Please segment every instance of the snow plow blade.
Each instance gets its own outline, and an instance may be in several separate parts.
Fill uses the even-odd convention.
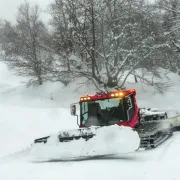
[[[35,160],[42,161],[62,160],[77,159],[88,157],[93,157],[120,154],[133,152],[140,148],[140,139],[138,134],[133,128],[115,125],[112,126],[102,127],[94,127],[82,129],[72,130],[64,132],[59,133],[54,135],[41,138],[35,140],[32,148],[31,153]]]
[[[86,140],[90,139],[91,138],[96,134],[92,132],[92,128],[87,128],[85,129],[69,130],[70,131],[63,132],[59,132],[58,138],[59,140],[59,142],[68,142],[73,140],[77,140],[81,138],[85,139]],[[47,143],[48,139],[52,136],[48,136],[44,137],[37,139],[34,140],[34,143]],[[95,130],[99,128],[100,127],[94,127],[93,130]]]

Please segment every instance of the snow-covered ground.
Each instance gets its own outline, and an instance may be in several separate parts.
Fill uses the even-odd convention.
[[[113,179],[124,179],[129,180],[133,179],[144,180],[160,179],[167,180],[179,180],[179,167],[180,157],[179,153],[180,145],[180,133],[178,132],[171,138],[154,150],[141,151],[120,155],[97,158],[92,158],[87,160],[77,161],[38,162],[31,160],[30,151],[31,144],[35,138],[45,136],[63,130],[68,130],[77,128],[75,117],[70,116],[69,105],[74,102],[78,101],[80,96],[91,92],[88,87],[78,88],[75,83],[65,87],[58,83],[46,83],[42,86],[37,88],[27,88],[21,82],[27,79],[14,76],[7,68],[4,64],[0,62],[0,145],[0,179],[5,180],[23,179],[27,180],[38,179],[47,180],[51,179],[55,180],[64,179],[62,180],[81,179],[98,179],[103,178],[104,180]],[[153,90],[149,87],[144,89],[141,84],[134,84],[129,78],[129,87],[137,88],[137,102],[142,107],[153,107],[168,110],[172,112],[180,111],[180,77],[170,72],[169,77],[174,85],[171,91],[162,96],[157,94],[154,95]]]
[[[61,179],[70,180],[77,178],[81,180],[88,179],[86,180],[99,179],[125,179],[129,180],[133,179],[148,180],[156,179],[171,180],[179,180],[179,164],[180,158],[179,154],[180,140],[180,134],[176,133],[175,135],[160,147],[155,150],[148,151],[144,152],[137,152],[125,155],[126,156],[112,156],[104,158],[98,158],[81,161],[73,161],[41,162],[42,163],[29,161],[27,157],[28,153],[26,152],[17,154],[10,157],[5,158],[0,161],[0,178],[4,180],[24,179],[28,180],[37,179],[48,180],[50,179],[57,180]]]

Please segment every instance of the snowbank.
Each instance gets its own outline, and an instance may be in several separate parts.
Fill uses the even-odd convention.
[[[59,133],[54,135],[49,138],[46,144],[42,143],[38,144],[34,144],[32,149],[31,152],[31,156],[36,160],[51,160],[68,159],[70,158],[77,159],[81,157],[89,157],[93,156],[106,155],[123,153],[127,153],[136,151],[139,147],[140,143],[140,139],[137,132],[128,127],[119,127],[118,125],[115,125],[111,126],[98,128],[100,129],[91,128],[91,132],[97,135],[87,141],[81,138],[81,139],[63,143],[59,141],[58,137]],[[72,135],[76,136],[80,134],[79,133],[76,129],[75,131],[70,131],[68,132],[68,136],[72,136]],[[87,133],[90,131],[85,129],[83,133]],[[60,132],[60,134],[64,134],[62,133]]]
[[[69,110],[61,108],[26,108],[10,106],[6,106],[0,105],[0,141],[1,145],[0,148],[0,157],[16,152],[28,147],[33,143],[34,139],[42,136],[46,136],[64,129],[69,129],[77,127],[76,122],[76,118],[71,116]]]

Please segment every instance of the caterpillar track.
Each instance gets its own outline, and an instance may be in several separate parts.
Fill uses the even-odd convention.
[[[159,145],[164,142],[169,138],[171,137],[174,131],[172,126],[168,123],[164,122],[157,122],[153,121],[155,122],[141,122],[141,123],[136,129],[140,137],[141,142],[140,144],[140,148],[150,149],[151,148],[155,148]]]

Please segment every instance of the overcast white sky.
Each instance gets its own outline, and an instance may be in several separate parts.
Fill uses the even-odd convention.
[[[17,9],[17,6],[26,1],[23,0],[0,0],[0,19],[4,19],[15,22],[15,17]],[[48,4],[52,2],[52,0],[26,0],[29,2],[35,4],[39,4],[42,9],[45,9],[46,8]],[[44,15],[44,17],[42,18],[46,21],[46,19],[44,19],[44,18],[48,18],[48,16]]]

